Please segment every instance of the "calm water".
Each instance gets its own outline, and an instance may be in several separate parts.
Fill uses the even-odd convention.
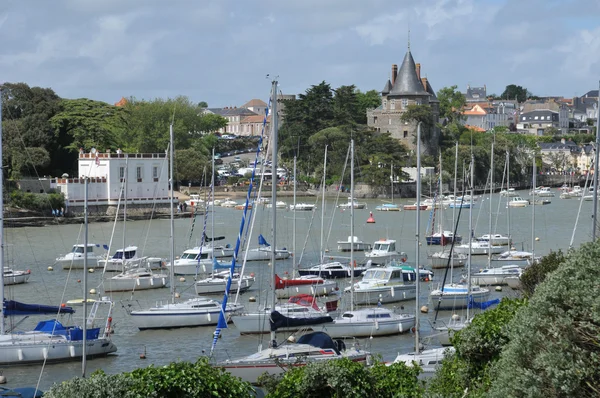
[[[145,308],[169,297],[169,288],[132,293],[115,293],[112,297],[116,303],[113,317],[114,341],[118,348],[118,355],[88,361],[88,374],[99,368],[111,373],[127,371],[152,364],[161,365],[177,360],[194,361],[210,349],[214,327],[180,329],[164,331],[138,331],[129,319],[126,309]],[[83,229],[78,224],[37,228],[6,229],[5,233],[10,263],[15,268],[33,270],[28,284],[7,288],[7,296],[30,303],[48,303],[57,305],[70,299],[82,297],[81,271],[70,274],[56,266],[53,272],[47,270],[57,256],[70,251],[72,244],[83,240]],[[367,243],[382,238],[396,239],[401,249],[408,254],[408,262],[414,264],[416,248],[415,236],[416,211],[388,212],[373,212],[376,224],[365,224],[369,214],[381,201],[367,200],[369,210],[355,210],[355,235]],[[549,205],[535,207],[535,252],[543,255],[551,249],[568,248],[574,228],[580,202],[574,199],[560,200],[557,195]],[[142,255],[169,257],[169,220],[127,222],[125,243],[139,246]],[[41,376],[41,388],[46,389],[54,382],[65,380],[81,374],[81,363],[48,364],[42,372],[42,366],[11,367],[3,369],[9,386],[34,385]],[[296,260],[307,266],[316,261],[321,239],[321,212],[319,199],[317,212],[296,212]],[[350,233],[350,211],[332,210],[333,201],[329,200],[324,223],[324,238],[329,256],[340,255],[336,251],[338,240],[346,240]],[[259,341],[268,337],[240,336],[232,323],[217,345],[217,357],[221,359],[249,354],[256,351]],[[410,333],[403,335],[360,340],[361,346],[381,355],[386,360],[392,360],[398,352],[409,351],[414,345],[414,336]],[[517,249],[531,250],[532,207],[510,209],[511,236]],[[235,244],[242,211],[218,207],[215,212],[215,235],[225,235],[228,243]],[[190,240],[191,219],[175,220],[176,255],[195,244],[201,234],[203,217],[198,216],[194,233]],[[266,263],[252,262],[246,267],[258,277],[253,289],[239,298],[249,309],[258,304],[248,303],[248,297],[264,298],[271,267]],[[293,248],[293,212],[277,210],[277,247]],[[475,235],[489,233],[489,199],[484,197],[479,199],[472,213]],[[579,224],[575,234],[574,246],[591,239],[592,202],[583,202]],[[493,196],[493,224],[497,225],[493,232],[506,233],[508,229],[506,199],[498,206],[499,196]],[[89,242],[109,244],[114,223],[97,223],[89,225]],[[254,226],[254,237],[261,233],[272,243],[270,209],[257,209],[258,216]],[[193,277],[189,276],[185,282],[176,281],[176,287],[182,298],[194,296]],[[435,281],[422,284],[421,305],[427,301],[428,293],[443,278],[443,270],[436,270]],[[435,221],[444,220],[444,229],[452,229],[452,208],[435,214]],[[469,236],[468,209],[463,209],[458,232],[465,237]],[[423,336],[430,334],[434,314],[422,314],[421,331]],[[100,291],[101,271],[88,275],[88,289],[95,288]],[[123,242],[123,225],[119,222],[115,229],[113,248],[121,247]],[[423,242],[430,219],[430,211],[421,211],[421,234]],[[293,260],[277,262],[276,271],[281,274],[292,271]],[[438,251],[440,247],[429,248],[422,243],[420,263],[427,265],[427,251]],[[486,257],[474,257],[473,269],[485,267]],[[414,314],[415,302],[395,304]],[[492,292],[492,297],[515,294],[506,287],[504,292]],[[31,327],[40,319],[30,319],[21,327]],[[439,314],[441,320],[449,319],[449,312]],[[455,280],[467,271],[462,269],[455,273]],[[138,359],[145,348],[147,360]],[[206,232],[210,235],[211,217]],[[362,253],[357,253],[357,261],[363,258]],[[341,288],[349,281],[340,281]],[[74,314],[81,319],[81,310]],[[412,199],[400,203],[415,203]]]

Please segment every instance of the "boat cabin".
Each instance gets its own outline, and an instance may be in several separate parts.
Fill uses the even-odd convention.
[[[133,246],[129,246],[124,249],[120,249],[116,251],[112,258],[116,260],[124,260],[122,259],[129,260],[135,258],[136,258],[137,248],[138,247]]]

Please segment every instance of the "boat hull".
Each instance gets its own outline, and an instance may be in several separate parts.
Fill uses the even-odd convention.
[[[82,269],[84,268],[84,257],[82,256],[73,258],[69,258],[66,256],[56,260],[56,263],[60,265],[63,270],[67,270]],[[94,268],[102,268],[103,266],[98,263],[98,259],[99,260],[103,258],[95,256],[91,257],[90,255],[87,260],[87,269]]]
[[[435,269],[444,269],[449,265],[449,260],[448,256],[432,255],[430,259],[432,268]],[[463,254],[455,254],[453,259],[450,263],[455,267],[462,267],[466,264],[467,260],[467,256]]]
[[[135,311],[130,314],[134,323],[140,330],[151,329],[164,329],[175,328],[192,327],[216,325],[219,319],[221,311],[219,309],[211,310],[196,310],[192,309],[186,310],[177,310],[171,311],[163,309],[154,311],[153,310]],[[225,312],[229,322],[229,315],[242,309],[244,307],[238,304],[237,306],[228,308]]]
[[[4,285],[6,286],[10,285],[14,285],[26,283],[31,275],[31,271],[26,271],[21,273],[10,275],[4,275],[3,280]]]
[[[303,269],[298,270],[299,275],[304,276],[312,275],[324,278],[335,278],[333,279],[341,278],[358,277],[367,269],[363,267],[355,267],[351,272],[349,268],[347,269],[331,270],[323,269],[321,270]],[[350,274],[353,273],[353,275]]]
[[[270,261],[271,259],[272,253],[271,249],[258,248],[249,250],[246,253],[239,257],[241,259],[246,259],[246,261]],[[284,260],[290,258],[291,254],[288,250],[284,249],[277,249],[275,252],[275,260]]]
[[[227,280],[219,280],[217,281],[200,281],[196,282],[195,287],[196,293],[199,295],[221,295],[225,293]],[[254,282],[254,278],[245,278],[241,281],[240,285],[240,279],[232,280],[231,286],[229,292],[236,292],[239,286],[240,292],[244,292],[248,290],[252,286]]]
[[[290,286],[280,289],[275,290],[276,297],[282,299],[291,297],[297,295],[301,294],[305,294],[321,296],[326,296],[331,294],[337,286],[337,283],[332,281],[325,281],[322,283],[318,283],[299,285]]]
[[[352,322],[345,319],[337,319],[332,323],[323,324],[318,330],[326,332],[331,338],[384,336],[405,333],[415,326],[415,316],[404,316],[397,319],[383,320],[375,322],[371,321],[366,321]],[[317,326],[312,328],[317,331]]]
[[[115,277],[108,279],[104,281],[104,291],[107,292],[133,291],[154,289],[166,287],[168,278],[165,274],[160,276],[133,278],[124,278],[114,279]]]
[[[449,310],[454,309],[462,309],[467,308],[468,302],[468,296],[467,292],[444,292],[443,296],[441,292],[439,290],[431,292],[430,297],[432,308],[437,309]],[[479,303],[487,301],[489,297],[489,292],[486,288],[478,291],[472,291],[471,294],[473,301]]]
[[[354,289],[354,303],[357,305],[377,305],[379,302],[383,304],[409,300],[414,300],[416,297],[416,285],[398,285],[396,286],[384,286],[375,288],[361,289]],[[348,290],[346,293],[351,294]]]

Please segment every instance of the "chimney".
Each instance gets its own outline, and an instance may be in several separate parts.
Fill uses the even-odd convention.
[[[416,63],[416,73],[418,78],[421,79],[421,75],[420,70],[421,72],[421,67],[420,63]]]
[[[395,83],[396,77],[397,76],[398,68],[397,64],[392,64],[392,72],[391,81],[392,87]]]
[[[566,142],[567,141],[563,138],[561,138],[561,144],[565,144]]]
[[[427,78],[425,77],[420,79],[422,83],[424,90],[427,91]]]

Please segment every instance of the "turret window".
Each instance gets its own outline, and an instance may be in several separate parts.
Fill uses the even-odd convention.
[[[402,109],[406,109],[406,108],[408,105],[408,99],[402,99]]]
[[[395,100],[391,100],[390,103],[390,110],[395,110]]]

